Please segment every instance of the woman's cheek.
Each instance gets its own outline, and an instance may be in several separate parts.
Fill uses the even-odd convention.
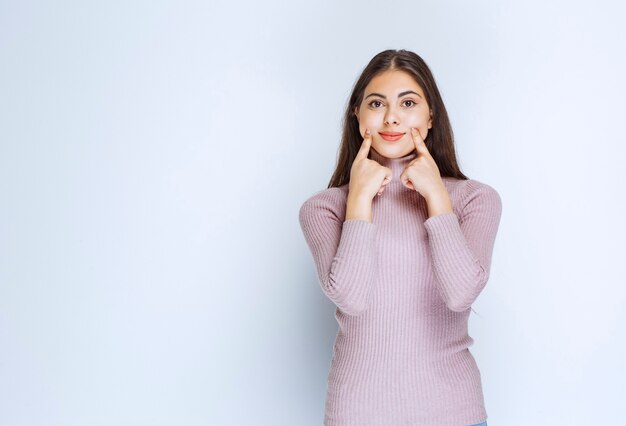
[[[417,128],[418,130],[418,132],[423,140],[425,140],[427,136],[429,130],[427,126],[425,125],[412,125],[407,129],[409,132],[413,129],[411,128]]]
[[[427,122],[425,120],[417,119],[415,120],[411,120],[409,126],[408,124],[409,130],[412,128],[417,128],[423,139],[425,139],[428,132],[429,131]]]
[[[364,139],[365,134],[365,130],[368,129],[370,130],[370,133],[375,133],[376,129],[376,126],[370,121],[365,120],[361,120],[359,124],[359,130],[361,135]]]

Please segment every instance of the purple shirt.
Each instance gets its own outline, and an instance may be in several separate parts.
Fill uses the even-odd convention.
[[[453,212],[440,214],[429,218],[425,199],[417,192],[404,186],[398,177],[416,155],[415,151],[402,158],[388,159],[371,149],[370,158],[392,169],[392,179],[381,196],[375,196],[372,203],[372,223],[358,219],[345,220],[348,185],[323,190],[308,198],[300,208],[299,219],[304,236],[312,254],[322,291],[337,306],[335,316],[339,326],[335,341],[328,379],[324,422],[325,426],[346,425],[386,425],[463,426],[484,422],[487,417],[483,396],[480,371],[468,348],[474,341],[468,334],[470,307],[487,283],[494,244],[501,216],[501,198],[494,188],[478,181],[442,177],[452,202]]]

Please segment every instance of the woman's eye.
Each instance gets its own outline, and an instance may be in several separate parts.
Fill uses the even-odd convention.
[[[381,106],[382,106],[382,102],[378,100],[373,100],[375,101],[372,101],[368,104],[370,107],[377,108]],[[405,100],[404,102],[403,100],[403,105],[410,108],[417,104],[416,103],[416,102],[412,100]]]

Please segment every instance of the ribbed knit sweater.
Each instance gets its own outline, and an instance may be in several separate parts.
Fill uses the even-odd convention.
[[[419,193],[404,186],[398,177],[416,155],[415,151],[401,158],[387,159],[371,148],[369,157],[392,170],[392,179],[381,196],[375,196],[372,202],[372,223],[359,219],[345,220],[348,184],[323,190],[309,197],[300,207],[299,220],[304,236],[312,254],[322,291],[336,306],[335,315],[338,325],[328,377],[324,421],[325,426],[394,426],[398,425],[463,426],[481,423],[487,419],[479,368],[468,348],[474,341],[468,334],[468,320],[472,305],[487,283],[494,244],[501,216],[501,197],[491,186],[472,179],[442,178],[453,204],[453,211],[429,217],[426,201]]]

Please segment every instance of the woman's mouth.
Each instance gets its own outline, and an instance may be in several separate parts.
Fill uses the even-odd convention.
[[[396,132],[379,132],[382,138],[388,141],[396,141],[400,139],[404,136],[404,133]]]

